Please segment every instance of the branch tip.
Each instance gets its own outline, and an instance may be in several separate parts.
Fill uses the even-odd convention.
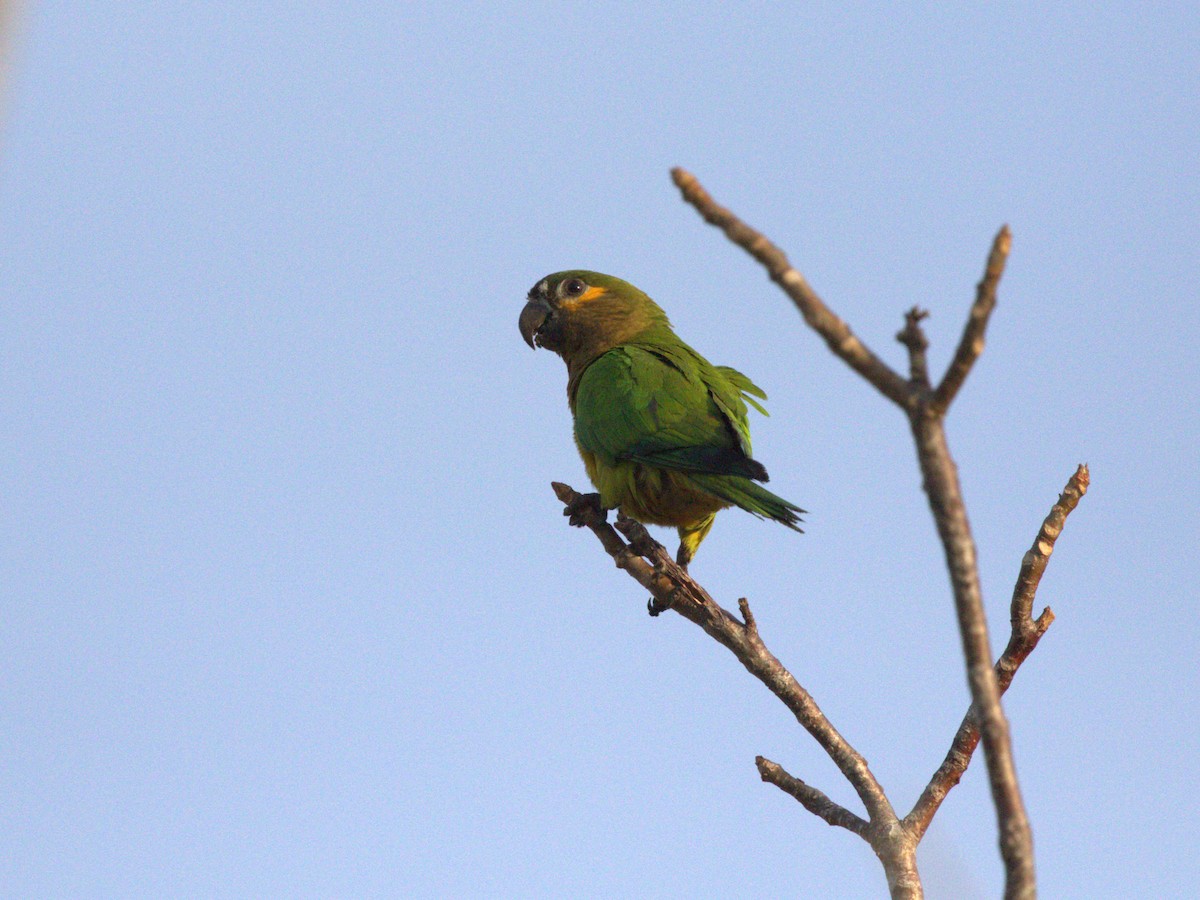
[[[1087,463],[1080,463],[1072,480],[1076,484],[1081,495],[1085,493],[1090,485],[1090,470]]]
[[[1001,227],[994,241],[994,252],[1006,258],[1011,253],[1012,235],[1009,225],[1005,222]]]
[[[924,396],[931,387],[929,378],[926,351],[929,345],[928,340],[920,323],[929,316],[929,312],[914,305],[905,315],[905,325],[896,335],[896,340],[906,347],[909,358],[910,382],[917,391]]]
[[[1019,623],[1021,628],[1039,628],[1043,633],[1055,616],[1047,608],[1036,622],[1030,622],[1032,607],[1039,584],[1055,546],[1064,528],[1067,518],[1076,507],[1086,492],[1090,483],[1090,474],[1086,464],[1080,464],[1071,476],[1049,512],[1046,516],[1022,562],[1012,596],[1011,613],[1014,626]],[[1047,619],[1043,627],[1042,619]]]
[[[755,618],[751,610],[747,598],[740,598],[738,602],[740,611],[742,616],[742,626],[744,631],[753,646],[761,646],[762,642],[758,630]]]
[[[994,239],[987,258],[983,275],[976,289],[976,296],[953,359],[939,384],[929,405],[930,411],[937,416],[943,416],[961,388],[973,366],[983,351],[985,334],[988,322],[996,304],[997,290],[1011,247],[1011,233],[1008,226],[1004,224]]]

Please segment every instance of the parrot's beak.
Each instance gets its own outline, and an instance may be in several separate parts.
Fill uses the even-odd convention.
[[[537,348],[536,340],[538,331],[550,315],[551,310],[546,300],[541,297],[534,297],[529,300],[522,310],[519,319],[519,330],[526,343],[533,349]]]

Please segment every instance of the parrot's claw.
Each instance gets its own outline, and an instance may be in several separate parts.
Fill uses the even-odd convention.
[[[667,599],[661,600],[655,597],[649,598],[647,605],[648,614],[652,617],[656,617],[660,615],[664,612],[673,608],[675,603],[675,598],[677,594],[674,590]]]
[[[583,527],[598,516],[602,521],[606,520],[606,514],[600,503],[600,495],[596,493],[588,493],[586,494],[578,494],[565,505],[563,515],[568,516],[570,525],[577,527]]]

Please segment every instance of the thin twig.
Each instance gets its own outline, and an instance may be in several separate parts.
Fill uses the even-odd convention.
[[[584,497],[563,483],[551,483],[556,495],[567,507],[573,523],[585,525],[595,534],[614,561],[654,595],[649,608],[653,615],[670,608],[691,621],[732,652],[750,673],[766,685],[786,706],[835,763],[862,800],[869,817],[869,823],[796,778],[790,783],[765,777],[760,764],[760,775],[785,790],[830,824],[845,827],[867,840],[883,865],[892,897],[918,900],[923,895],[915,858],[917,840],[900,821],[864,758],[837,731],[805,689],[764,644],[747,600],[739,600],[740,620],[719,605],[635,520],[619,517],[614,530],[597,504],[580,503]],[[622,541],[617,529],[630,541]]]
[[[897,335],[897,340],[907,348],[910,362],[910,386],[919,393],[926,393],[931,389],[926,354],[928,342],[920,323],[929,316],[929,312],[914,306],[905,316],[905,326]]]
[[[829,825],[842,827],[869,840],[868,831],[870,827],[868,822],[835,802],[822,792],[790,774],[778,764],[760,755],[756,757],[756,765],[763,781],[774,785],[795,798],[810,812],[826,821]]]
[[[1014,590],[1011,612],[1014,629],[1019,623],[1022,628],[1030,622],[1035,595],[1055,544],[1065,524],[1066,519],[1076,507],[1090,485],[1090,473],[1086,464],[1080,464],[1069,480],[1059,498],[1045,519],[1030,549],[1024,556]]]
[[[691,173],[678,167],[671,170],[671,174],[685,201],[692,205],[708,223],[720,228],[732,242],[740,246],[764,266],[772,279],[787,293],[810,326],[821,335],[831,350],[859,373],[882,393],[903,408],[908,408],[911,398],[907,383],[900,375],[873,353],[851,330],[848,325],[828,308],[808,283],[802,274],[791,265],[783,251],[729,210],[717,204],[705,189]]]
[[[1033,886],[1032,837],[1016,777],[1008,726],[1000,701],[1001,692],[994,671],[976,559],[976,552],[966,513],[956,467],[948,449],[942,416],[930,410],[925,364],[925,350],[928,344],[920,323],[923,317],[916,307],[907,314],[905,327],[896,338],[908,348],[913,382],[922,397],[910,417],[924,488],[943,546],[950,575],[972,700],[972,708],[982,726],[990,785],[996,809],[1009,886],[1020,896]],[[955,755],[955,766],[962,758]]]
[[[1037,587],[1067,517],[1076,507],[1089,486],[1089,473],[1086,465],[1081,465],[1071,477],[1040,528],[1031,548],[1024,557],[1014,590],[1010,611],[1012,631],[1008,645],[995,666],[998,687],[1001,693],[1008,689],[1018,668],[1032,652],[1055,618],[1048,606],[1036,619],[1031,619],[1031,610]],[[979,733],[974,709],[970,709],[961,723],[944,760],[903,822],[920,839],[924,834],[946,795],[961,779],[979,742]]]
[[[983,351],[985,333],[989,318],[996,304],[997,287],[1004,270],[1007,258],[1011,248],[1011,234],[1008,226],[1004,224],[996,236],[988,256],[983,276],[977,286],[976,297],[954,357],[936,390],[929,407],[931,413],[938,416],[944,415],[964,382],[972,367]]]

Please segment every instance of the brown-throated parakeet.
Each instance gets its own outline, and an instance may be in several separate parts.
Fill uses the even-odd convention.
[[[531,289],[519,318],[519,330],[529,346],[548,348],[563,357],[568,369],[568,402],[574,418],[575,441],[604,509],[616,508],[641,523],[676,526],[681,541],[676,560],[685,567],[712,526],[716,512],[732,505],[797,530],[803,510],[755,483],[769,480],[764,466],[752,458],[746,403],[767,414],[755,398],[766,399],[765,393],[739,371],[710,363],[675,334],[664,311],[644,293],[618,278],[582,269],[550,274]]]

